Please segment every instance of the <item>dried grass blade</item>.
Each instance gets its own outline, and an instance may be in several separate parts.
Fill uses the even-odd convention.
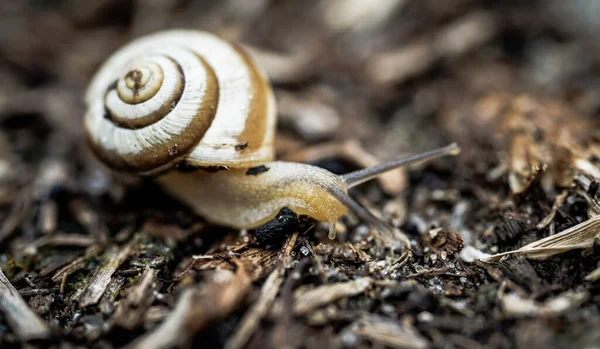
[[[544,238],[522,247],[517,250],[497,254],[488,258],[488,261],[495,261],[506,255],[513,254],[520,254],[532,259],[543,259],[572,250],[592,247],[597,236],[600,236],[600,215],[592,218],[584,222],[578,224],[558,234]]]

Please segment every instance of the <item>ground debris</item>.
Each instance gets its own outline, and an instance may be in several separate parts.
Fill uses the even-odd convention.
[[[257,280],[265,276],[270,270],[277,257],[277,250],[258,248],[248,248],[236,255],[232,258],[226,255],[221,255],[211,256],[208,258],[199,258],[194,261],[193,265],[194,269],[201,270],[209,270],[219,268],[234,270],[235,268],[235,263],[243,264],[250,275],[253,281]]]
[[[599,267],[585,277],[586,281],[595,282],[600,279],[600,267]]]
[[[357,321],[350,326],[350,330],[359,337],[394,348],[423,349],[431,347],[428,341],[424,338],[409,324],[402,324],[383,318],[372,315]]]
[[[595,1],[379,0],[376,6],[365,0],[144,1],[98,0],[88,7],[77,1],[14,1],[3,4],[0,37],[0,265],[24,311],[29,306],[31,329],[49,339],[25,344],[42,347],[114,349],[130,346],[233,348],[373,348],[394,347],[479,348],[595,347],[599,340],[598,289],[600,277],[600,240],[597,236],[600,207],[600,74],[600,40]],[[412,252],[400,255],[383,246],[366,223],[350,212],[336,222],[336,240],[328,239],[327,226],[282,208],[276,219],[260,228],[240,231],[211,224],[160,189],[151,176],[142,178],[108,170],[88,148],[82,122],[86,107],[85,92],[90,78],[108,56],[134,37],[174,26],[209,31],[238,44],[259,62],[271,82],[279,115],[273,144],[277,160],[312,163],[338,175],[456,141],[462,150],[459,156],[394,171],[350,190],[349,194],[377,217],[387,221],[406,236]],[[28,334],[3,307],[0,317],[0,348],[21,347]],[[254,145],[239,138],[235,152],[247,153]],[[183,173],[196,170],[183,161],[175,167]],[[185,156],[183,149],[171,147],[170,152]]]
[[[442,259],[446,259],[448,255],[451,255],[461,251],[463,247],[463,241],[462,237],[458,234],[441,228],[437,228],[430,231],[427,237],[430,238],[425,241],[431,248],[434,251],[440,255]]]
[[[260,293],[259,298],[253,306],[242,319],[239,327],[235,334],[227,341],[225,348],[230,349],[242,348],[256,329],[260,320],[268,313],[269,308],[277,295],[284,280],[283,277],[285,270],[289,263],[290,255],[297,241],[298,233],[294,233],[286,242],[279,257],[278,262],[274,269],[264,282]]]
[[[542,182],[544,190],[551,192],[551,186],[566,187],[572,184],[576,174],[586,174],[600,178],[600,169],[590,162],[589,157],[598,151],[598,146],[591,138],[589,124],[585,119],[577,117],[574,112],[558,101],[548,100],[540,100],[528,95],[520,95],[513,97],[496,95],[487,98],[498,98],[500,103],[504,103],[504,108],[497,116],[500,125],[497,136],[506,139],[508,145],[509,185],[513,193],[518,194],[524,193],[538,175],[543,174],[546,180]]]
[[[362,293],[373,284],[371,278],[359,278],[359,279],[352,281],[320,286],[315,288],[305,288],[297,290],[294,295],[294,305],[293,310],[296,315],[305,315],[321,307],[329,304],[344,297],[351,297]]]
[[[155,269],[150,268],[145,270],[141,276],[137,284],[127,290],[127,295],[118,304],[113,315],[115,325],[128,329],[133,329],[140,324],[147,309],[153,303],[155,298],[154,294],[159,289],[161,284],[158,280],[157,273]]]
[[[537,229],[542,229],[548,226],[552,221],[555,217],[558,210],[563,204],[568,194],[568,191],[564,190],[563,190],[556,198],[552,206],[552,208],[549,214],[541,221],[536,226]]]
[[[570,291],[547,300],[542,303],[537,302],[531,299],[526,299],[522,298],[516,294],[506,294],[500,296],[501,306],[507,317],[524,317],[541,316],[543,317],[552,315],[557,316],[565,313],[579,307],[588,300],[590,296],[588,292],[576,292]]]
[[[105,257],[106,261],[94,274],[79,297],[79,307],[84,308],[91,305],[97,304],[102,296],[111,280],[111,278],[114,273],[129,256],[133,249],[132,244],[127,244],[122,247],[114,247],[108,250],[104,257]]]
[[[554,255],[577,249],[583,249],[592,247],[599,234],[600,226],[600,215],[592,218],[584,222],[574,226],[558,234],[552,235],[522,247],[517,250],[505,252],[490,256],[487,260],[492,261],[497,260],[509,254],[519,254],[534,259],[546,259]]]
[[[47,339],[50,335],[50,329],[46,323],[35,313],[30,309],[25,301],[21,297],[17,291],[12,285],[0,269],[0,308],[6,319],[13,330],[20,340],[27,341],[35,339]]]
[[[217,269],[208,275],[207,283],[198,287],[191,287],[184,289],[174,309],[160,326],[151,333],[137,340],[127,348],[169,348],[181,346],[189,342],[193,335],[208,325],[226,317],[238,308],[250,290],[251,280],[243,265],[239,264],[236,273],[223,269]]]

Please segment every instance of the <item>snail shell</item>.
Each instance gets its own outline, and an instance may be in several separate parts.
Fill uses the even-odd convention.
[[[273,160],[274,156],[273,142],[276,123],[276,110],[273,94],[265,74],[250,55],[241,47],[204,32],[185,30],[169,30],[146,36],[133,41],[118,50],[102,65],[92,80],[86,95],[88,110],[85,116],[85,128],[92,148],[98,157],[113,169],[140,174],[149,174],[168,169],[182,162],[191,167],[215,167],[242,168]]]

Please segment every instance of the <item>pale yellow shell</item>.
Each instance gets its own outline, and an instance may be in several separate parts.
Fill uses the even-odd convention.
[[[274,160],[273,142],[276,124],[276,110],[273,94],[264,72],[243,48],[205,32],[186,30],[169,30],[146,36],[133,41],[121,48],[104,63],[93,78],[86,94],[87,111],[85,117],[85,126],[89,141],[98,157],[113,169],[141,174],[154,173],[181,163],[193,167],[207,167],[224,166],[230,168],[247,167]]]

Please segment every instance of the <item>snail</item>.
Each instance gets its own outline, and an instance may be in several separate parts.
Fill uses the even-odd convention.
[[[209,222],[239,229],[253,229],[271,221],[284,206],[301,215],[330,223],[330,237],[335,237],[335,222],[349,210],[378,230],[389,232],[395,230],[391,224],[377,218],[348,195],[348,189],[398,167],[447,155],[455,155],[460,151],[456,144],[342,175],[336,175],[321,168],[307,164],[275,161],[274,142],[276,123],[276,107],[273,92],[264,71],[244,48],[206,32],[187,30],[168,30],[141,37],[127,44],[111,56],[93,76],[86,94],[87,111],[83,120],[88,142],[98,158],[113,170],[145,176],[152,176],[169,193],[182,201]]]

